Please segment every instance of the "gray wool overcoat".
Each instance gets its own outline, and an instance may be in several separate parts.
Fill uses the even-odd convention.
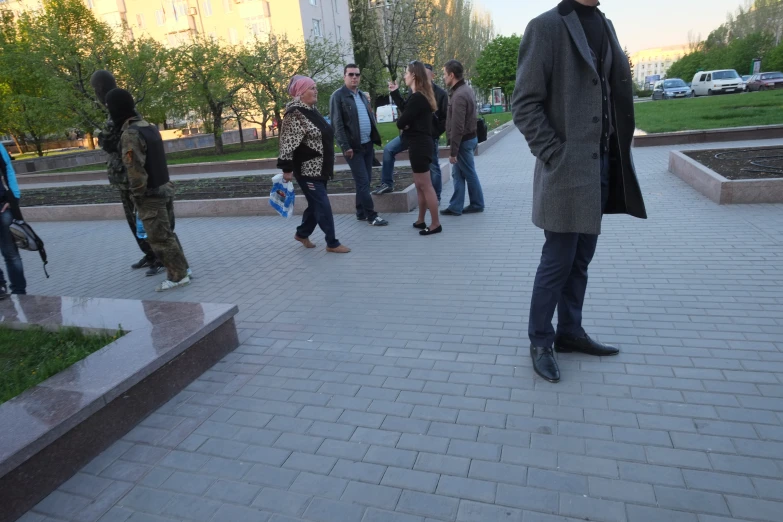
[[[601,208],[601,177],[602,89],[587,40],[578,17],[567,0],[557,7],[532,20],[525,31],[519,51],[517,75],[512,101],[513,122],[524,136],[533,154],[537,159],[534,172],[533,205],[533,224],[547,231],[569,233],[600,234],[603,214],[627,214],[640,218],[647,216],[631,153],[631,145],[635,128],[632,81],[629,63],[618,41],[612,24],[600,13],[606,25],[611,59],[604,59],[612,65],[605,71],[613,102],[610,107],[614,131],[609,141],[610,173],[610,193],[606,209]]]

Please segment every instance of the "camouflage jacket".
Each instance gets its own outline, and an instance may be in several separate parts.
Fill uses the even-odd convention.
[[[122,133],[121,129],[117,127],[110,118],[98,135],[99,145],[108,155],[107,164],[107,176],[110,184],[119,188],[127,190],[128,186],[127,172],[122,160],[120,148],[120,141]]]
[[[140,198],[145,196],[158,197],[174,197],[174,187],[170,182],[155,189],[147,189],[148,174],[145,169],[147,145],[140,132],[135,128],[152,125],[138,115],[126,121],[122,128],[122,134],[120,143],[122,161],[127,173],[127,186],[133,197]]]

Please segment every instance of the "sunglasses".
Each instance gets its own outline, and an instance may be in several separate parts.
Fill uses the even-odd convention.
[[[347,73],[347,76],[352,77],[360,77],[361,75],[361,73]]]

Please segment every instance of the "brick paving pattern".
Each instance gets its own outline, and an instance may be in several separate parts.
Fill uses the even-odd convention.
[[[444,234],[422,239],[411,226],[414,215],[389,215],[390,227],[375,229],[346,216],[337,216],[338,238],[355,250],[347,256],[327,255],[319,230],[313,238],[320,248],[307,251],[292,239],[296,222],[273,218],[181,219],[176,227],[197,278],[190,287],[170,294],[153,294],[154,281],[126,268],[138,255],[123,222],[37,224],[50,252],[52,279],[44,280],[35,255],[24,255],[31,291],[44,294],[238,303],[241,346],[93,461],[21,519],[25,522],[59,521],[144,522],[182,521],[335,522],[562,522],[586,519],[607,522],[725,522],[731,520],[781,522],[783,509],[783,205],[717,206],[666,171],[669,147],[638,149],[634,154],[651,219],[608,216],[593,265],[584,316],[588,333],[622,348],[621,356],[603,360],[579,355],[560,356],[563,381],[554,385],[533,377],[526,333],[529,297],[544,234],[530,224],[532,158],[517,132],[476,160],[489,210],[483,214],[443,219]]]

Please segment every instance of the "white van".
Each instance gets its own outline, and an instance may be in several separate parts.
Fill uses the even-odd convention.
[[[396,121],[397,117],[398,117],[396,104],[391,104],[378,107],[376,113],[376,118],[378,123],[384,123]]]
[[[693,78],[691,86],[695,96],[700,96],[711,95],[721,93],[727,93],[742,92],[744,87],[742,79],[736,70],[730,69],[728,70],[700,71]]]

